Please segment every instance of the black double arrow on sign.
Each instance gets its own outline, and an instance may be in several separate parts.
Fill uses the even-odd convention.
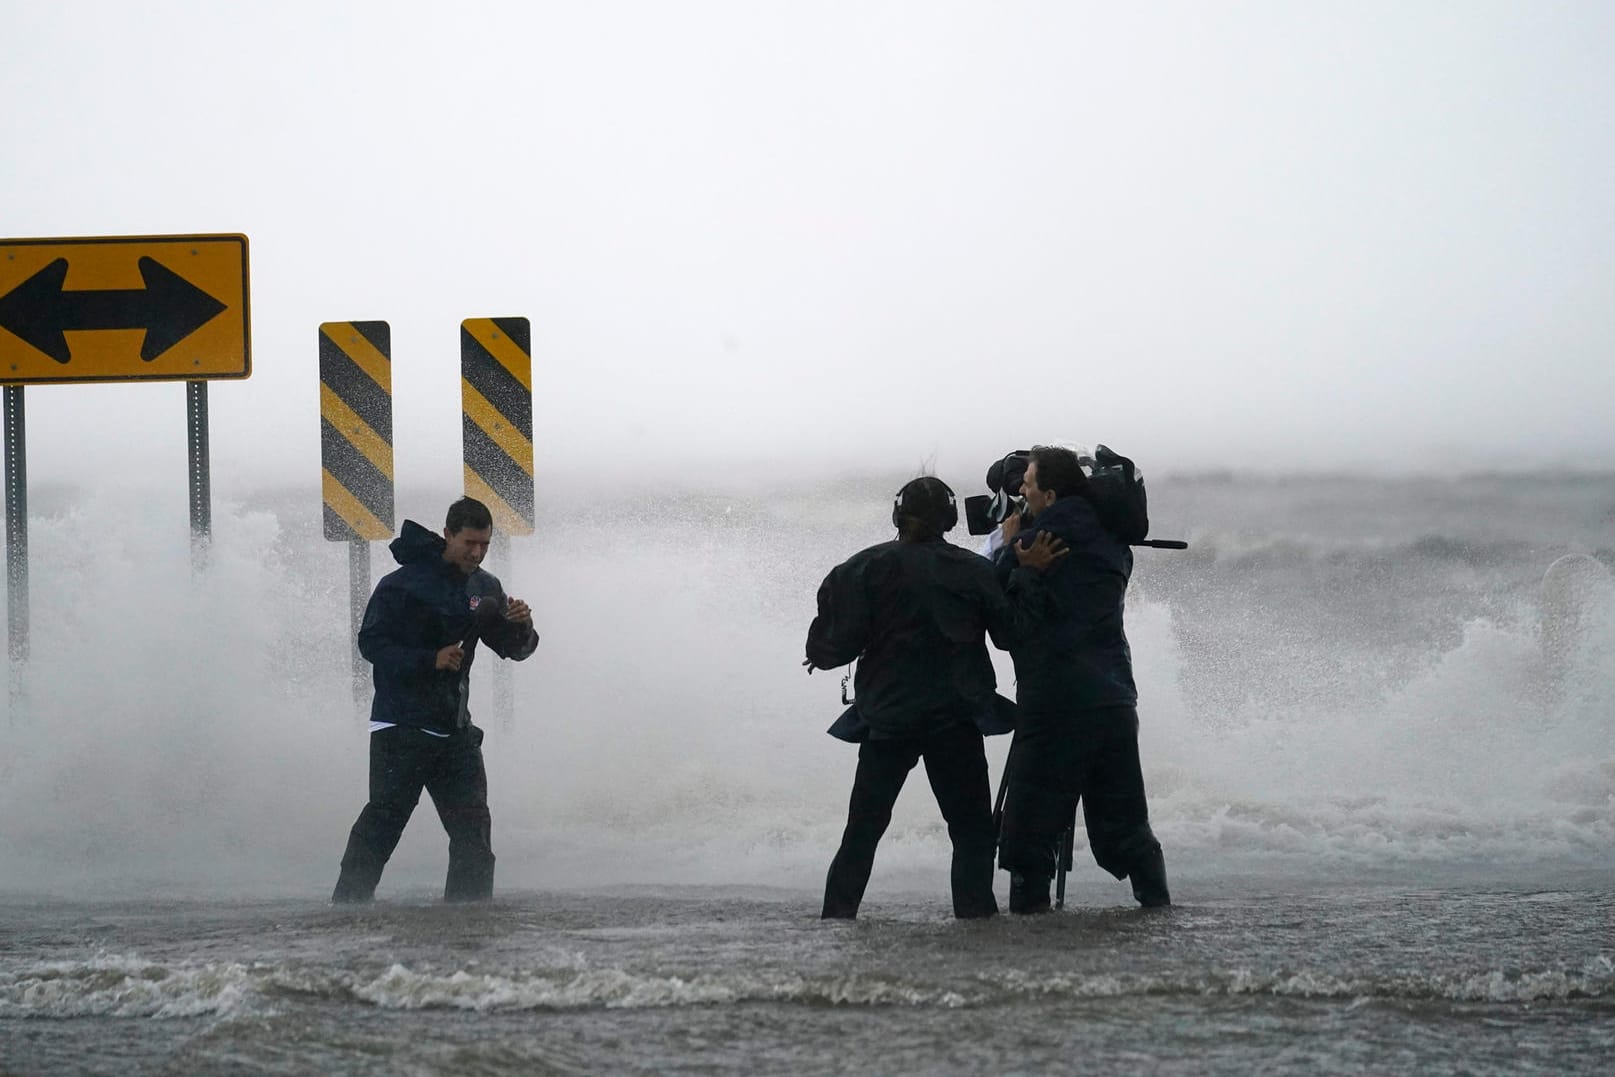
[[[145,288],[133,289],[66,291],[64,285],[70,262],[59,257],[0,298],[0,326],[63,365],[70,361],[71,353],[64,334],[69,331],[146,329],[140,353],[142,361],[153,361],[228,308],[225,304],[147,255],[137,263]]]

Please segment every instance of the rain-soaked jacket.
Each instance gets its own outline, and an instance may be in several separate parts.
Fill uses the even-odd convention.
[[[1130,546],[1102,526],[1091,504],[1080,496],[1062,497],[1041,512],[1016,540],[1029,544],[1039,531],[1047,531],[1064,541],[1069,551],[1044,573],[1042,582],[1047,591],[1045,617],[1039,627],[1011,649],[1016,675],[1018,708],[1023,718],[1098,707],[1136,705],[1137,699],[1129,646],[1123,627],[1124,598],[1133,564]],[[994,555],[999,578],[1007,582],[1018,567],[1012,550],[1004,547]]]
[[[446,540],[409,519],[389,548],[401,567],[381,579],[370,599],[358,635],[359,651],[373,666],[374,695],[371,720],[450,733],[468,723],[469,676],[479,640],[503,657],[521,661],[533,652],[539,639],[531,625],[517,625],[502,618],[477,618],[474,611],[482,601],[495,601],[502,610],[506,598],[497,577],[479,568],[468,577],[442,558]],[[459,671],[435,669],[437,651],[451,644],[464,644],[465,654]]]
[[[855,681],[857,715],[874,740],[921,736],[963,721],[973,721],[986,732],[1006,732],[1008,725],[998,726],[1004,704],[995,699],[996,677],[984,640],[989,633],[1000,649],[1015,646],[1035,618],[1039,591],[1036,571],[1015,568],[1013,554],[1005,585],[999,583],[989,560],[938,538],[921,542],[888,542],[864,549],[830,571],[817,593],[818,612],[807,633],[806,654],[814,666],[829,669],[858,660]]]

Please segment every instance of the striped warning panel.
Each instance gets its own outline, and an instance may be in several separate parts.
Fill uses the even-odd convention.
[[[323,322],[319,332],[322,468],[325,538],[335,541],[384,540],[392,536],[395,523],[390,344],[390,327],[386,321]]]
[[[534,530],[534,500],[530,323],[526,317],[466,319],[461,326],[464,463],[465,492],[489,506],[497,529],[508,534],[528,535]]]

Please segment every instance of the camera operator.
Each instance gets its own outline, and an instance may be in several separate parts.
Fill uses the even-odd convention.
[[[1162,850],[1150,827],[1137,745],[1137,696],[1123,623],[1124,597],[1134,560],[1128,543],[1105,527],[1089,498],[1088,480],[1074,451],[1040,445],[1031,450],[1021,490],[1031,531],[1023,530],[1021,515],[1011,514],[1002,523],[1002,548],[994,556],[1000,577],[1006,584],[1016,565],[1009,551],[1051,535],[1063,540],[1070,554],[1046,574],[1047,615],[1034,632],[1010,647],[1017,678],[1018,718],[1005,779],[1006,787],[999,842],[999,866],[1011,873],[1010,912],[1025,913],[1047,911],[1062,835],[1080,800],[1093,859],[1117,878],[1130,878],[1135,898],[1144,906],[1170,905]]]
[[[951,881],[954,913],[959,918],[991,916],[998,911],[992,890],[994,835],[990,787],[980,724],[990,724],[995,707],[995,676],[985,643],[986,633],[1005,649],[1018,640],[1017,628],[1040,597],[1038,576],[1062,554],[1052,534],[1019,548],[1005,569],[1006,585],[1000,584],[989,561],[942,538],[958,519],[953,492],[937,478],[923,477],[906,484],[894,500],[893,517],[899,538],[863,550],[832,570],[817,591],[818,612],[809,629],[806,646],[807,669],[840,667],[858,658],[853,716],[858,732],[831,731],[845,739],[862,739],[845,832],[827,876],[822,918],[855,918],[871,872],[875,853],[907,774],[921,758],[953,845]]]

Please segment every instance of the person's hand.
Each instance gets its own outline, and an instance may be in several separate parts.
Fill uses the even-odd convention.
[[[1014,546],[1015,554],[1020,565],[1041,572],[1045,570],[1057,560],[1067,555],[1069,550],[1064,542],[1048,531],[1040,531],[1029,546],[1018,544]]]
[[[458,671],[461,667],[464,655],[464,651],[459,644],[450,644],[438,650],[435,660],[435,670],[441,670]]]
[[[525,601],[514,598],[508,598],[504,616],[508,621],[525,627],[532,624],[531,609]]]
[[[802,664],[808,674],[810,675],[817,667],[813,664],[811,659],[804,659]]]
[[[1022,515],[1017,512],[1013,512],[1000,524],[1000,533],[1001,545],[1011,544],[1020,531],[1022,524]]]

